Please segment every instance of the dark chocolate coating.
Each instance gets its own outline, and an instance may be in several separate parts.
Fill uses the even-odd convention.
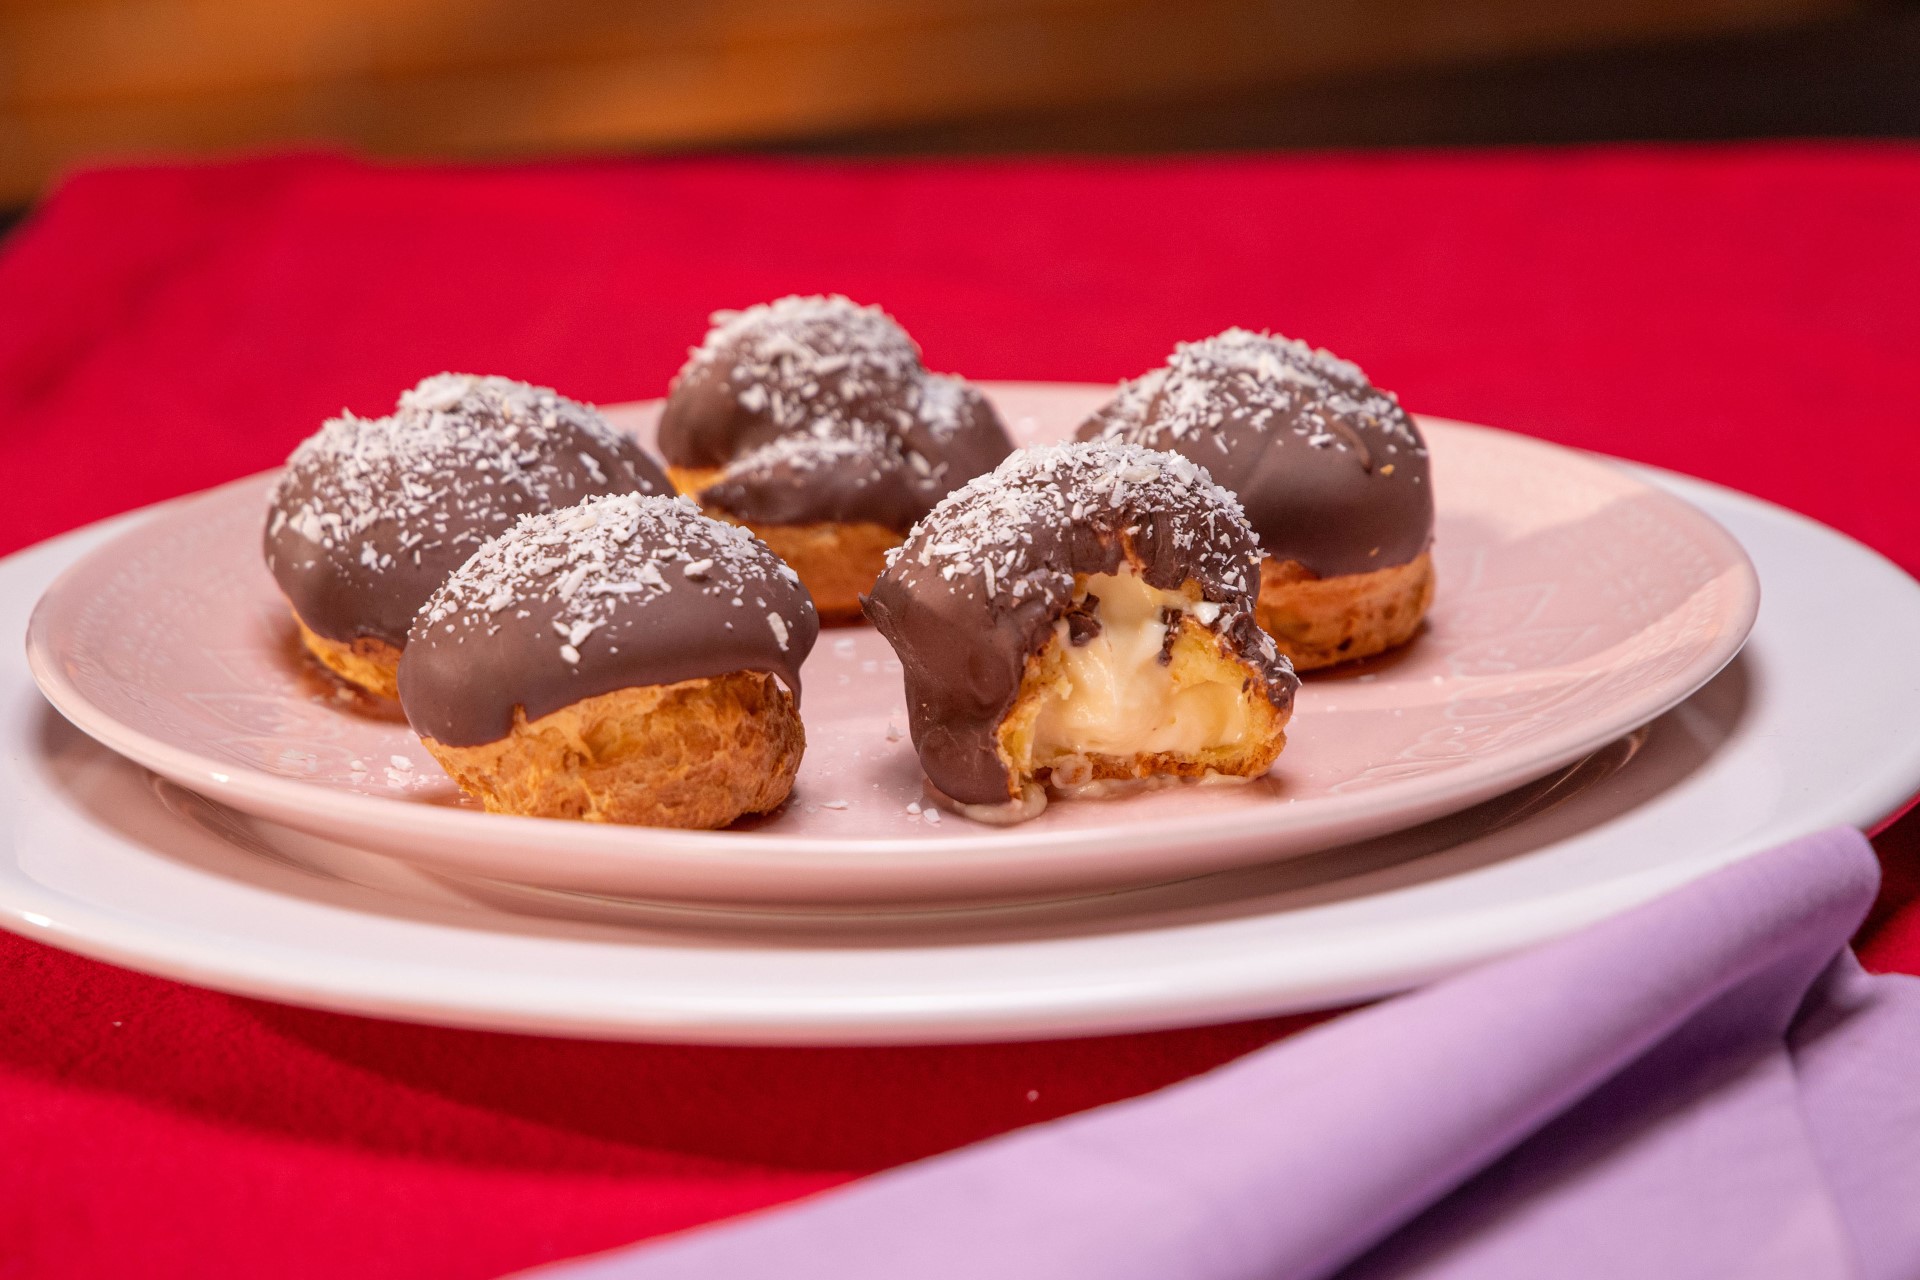
[[[902,662],[912,738],[928,776],[945,794],[964,803],[994,804],[1013,798],[1013,781],[996,753],[997,730],[1016,700],[1029,658],[1040,652],[1072,606],[1076,575],[1113,573],[1129,562],[1150,586],[1177,591],[1190,580],[1219,610],[1209,625],[1246,664],[1276,708],[1290,708],[1299,679],[1253,619],[1261,551],[1234,498],[1187,460],[1114,440],[1026,449],[945,500],[914,529],[863,602],[868,617],[890,642]]]
[[[670,465],[690,469],[723,469],[723,476],[698,495],[702,503],[742,520],[766,524],[870,522],[904,532],[945,494],[999,462],[1012,445],[990,401],[962,380],[927,373],[909,336],[883,312],[838,298],[786,298],[737,313],[717,313],[714,329],[685,365],[672,386],[659,426],[659,446]]]
[[[800,669],[819,632],[812,600],[791,569],[745,529],[706,517],[689,500],[628,494],[591,500],[574,508],[527,517],[464,563],[432,596],[420,612],[399,665],[399,691],[403,708],[416,733],[447,745],[472,746],[500,740],[512,730],[516,707],[531,722],[591,696],[748,670],[772,673],[799,697]]]
[[[1109,436],[1190,457],[1239,498],[1267,554],[1278,561],[1294,561],[1323,578],[1407,564],[1429,548],[1435,517],[1427,450],[1414,422],[1392,395],[1374,388],[1356,366],[1284,338],[1231,329],[1211,339],[1178,347],[1165,368],[1128,383],[1075,432],[1078,439]]]
[[[897,401],[905,386],[924,372],[917,347],[899,325],[877,308],[859,306],[842,297],[788,297],[735,312],[717,312],[704,343],[692,353],[674,381],[658,428],[658,446],[670,466],[715,469],[786,434],[805,431],[821,420],[875,420]]]
[[[568,506],[592,496],[626,492],[671,493],[671,485],[655,461],[592,410],[546,389],[500,379],[446,374],[427,379],[403,396],[394,414],[379,419],[335,418],[294,452],[272,494],[263,542],[267,565],[296,613],[318,635],[345,643],[367,636],[403,648],[414,616],[431,593],[487,540],[506,531],[520,515]]]

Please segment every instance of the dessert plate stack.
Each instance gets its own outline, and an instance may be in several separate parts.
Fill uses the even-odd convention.
[[[720,833],[621,828],[484,814],[466,804],[394,711],[347,694],[306,662],[256,548],[268,477],[255,477],[64,537],[0,564],[0,617],[26,639],[0,672],[0,913],[8,927],[139,968],[276,999],[447,1023],[611,1036],[761,1042],[981,1039],[1142,1028],[1323,1006],[1400,989],[1611,913],[1771,844],[1829,824],[1884,821],[1920,783],[1920,679],[1890,662],[1828,663],[1826,635],[1920,628],[1920,587],[1870,551],[1800,517],[1726,491],[1474,426],[1426,420],[1437,492],[1439,594],[1425,633],[1400,654],[1308,678],[1277,768],[1247,787],[1171,787],[1121,799],[1060,803],[1015,829],[976,826],[931,804],[906,732],[898,662],[870,628],[827,630],[802,673],[809,748],[793,797],[778,814]],[[988,388],[1020,442],[1061,438],[1109,388],[1004,384]],[[655,406],[610,413],[645,436]]]

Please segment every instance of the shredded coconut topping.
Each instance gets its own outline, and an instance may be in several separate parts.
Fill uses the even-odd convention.
[[[790,296],[741,310],[714,312],[711,328],[701,346],[692,350],[684,375],[695,368],[728,365],[727,376],[741,402],[756,412],[764,410],[781,429],[803,429],[820,420],[845,417],[856,402],[888,391],[923,372],[918,349],[900,325],[877,306],[861,306],[842,296]]]
[[[343,553],[376,570],[392,567],[400,557],[426,549],[473,546],[505,528],[518,512],[574,502],[580,495],[578,465],[596,486],[609,482],[602,462],[580,448],[582,442],[619,456],[635,449],[593,409],[549,390],[499,377],[444,373],[427,378],[401,396],[393,414],[369,419],[344,411],[294,450],[275,496],[272,534],[286,527],[328,552]],[[646,491],[650,479],[629,469],[617,481]]]
[[[817,422],[808,427],[774,439],[734,457],[723,470],[723,477],[764,476],[782,472],[807,472],[830,468],[864,468],[875,480],[884,472],[906,464],[904,451],[892,435],[866,424]]]
[[[913,385],[909,398],[909,415],[942,440],[951,438],[965,422],[963,407],[975,393],[965,379],[956,376],[924,373]]]
[[[1139,442],[1151,431],[1165,431],[1181,442],[1213,433],[1232,419],[1263,432],[1289,431],[1312,447],[1424,454],[1424,446],[1394,394],[1373,387],[1359,366],[1303,342],[1270,333],[1231,328],[1213,337],[1177,346],[1164,368],[1121,385],[1115,400],[1102,414],[1103,433]],[[1382,433],[1371,446],[1355,433],[1358,427]],[[1369,465],[1388,460],[1369,457]]]
[[[1102,426],[1102,434],[1136,441],[1139,430],[1144,423],[1152,398],[1166,379],[1167,372],[1164,367],[1120,383],[1114,398],[1096,414]]]
[[[1112,439],[1039,446],[1014,452],[991,473],[978,477],[944,498],[889,556],[889,565],[912,577],[934,573],[957,589],[1018,602],[1035,593],[1056,597],[1072,589],[1072,570],[1059,558],[1042,554],[1035,531],[1061,531],[1086,524],[1137,532],[1132,522],[1151,519],[1180,552],[1193,558],[1194,577],[1221,583],[1234,597],[1248,597],[1255,588],[1259,546],[1236,498],[1188,458]]]
[[[686,367],[731,362],[733,383],[760,387],[799,404],[810,397],[849,399],[868,392],[883,380],[899,380],[920,371],[920,349],[895,319],[877,307],[863,307],[848,297],[785,297],[736,311],[715,311],[705,342],[692,350]]]
[[[737,402],[752,413],[763,414],[781,434],[771,442],[730,459],[723,471],[726,480],[750,482],[781,474],[833,469],[869,486],[897,474],[914,487],[944,492],[941,482],[948,467],[941,455],[962,431],[977,424],[978,393],[962,379],[926,372],[916,345],[897,322],[876,306],[861,306],[838,296],[787,297],[740,311],[717,312],[704,343],[693,351],[680,376],[723,377]]]
[[[500,629],[496,614],[534,602],[552,606],[555,653],[562,662],[578,664],[583,648],[625,608],[659,605],[670,608],[674,593],[692,592],[753,602],[783,646],[798,619],[786,618],[765,602],[773,583],[797,584],[793,571],[744,528],[707,517],[687,498],[628,494],[592,499],[569,509],[523,516],[510,531],[484,545],[429,600],[416,621],[416,633],[458,626],[477,627],[489,634]]]

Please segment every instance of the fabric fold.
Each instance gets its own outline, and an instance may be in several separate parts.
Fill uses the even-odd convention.
[[[882,1174],[831,1195],[727,1224],[538,1272],[571,1280],[665,1280],[670,1277],[970,1277],[1126,1280],[1272,1280],[1276,1277],[1729,1275],[1798,1277],[1910,1275],[1916,1227],[1891,1225],[1882,1192],[1920,1162],[1920,1123],[1886,1077],[1889,1062],[1920,1049],[1919,981],[1861,976],[1845,946],[1872,901],[1879,871],[1859,833],[1835,829],[1756,857],[1578,934],[1349,1015],[1169,1089],[1052,1122]],[[1880,1127],[1862,1108],[1899,1122]]]

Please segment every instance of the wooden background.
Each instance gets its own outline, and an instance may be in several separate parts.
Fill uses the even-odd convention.
[[[63,168],[100,159],[252,148],[295,142],[340,143],[384,155],[487,155],[780,143],[1049,108],[1089,109],[1154,103],[1254,86],[1282,86],[1725,32],[1762,31],[1860,10],[1848,0],[1190,0],[849,0],[658,3],[583,0],[0,0],[0,202],[27,201]]]

